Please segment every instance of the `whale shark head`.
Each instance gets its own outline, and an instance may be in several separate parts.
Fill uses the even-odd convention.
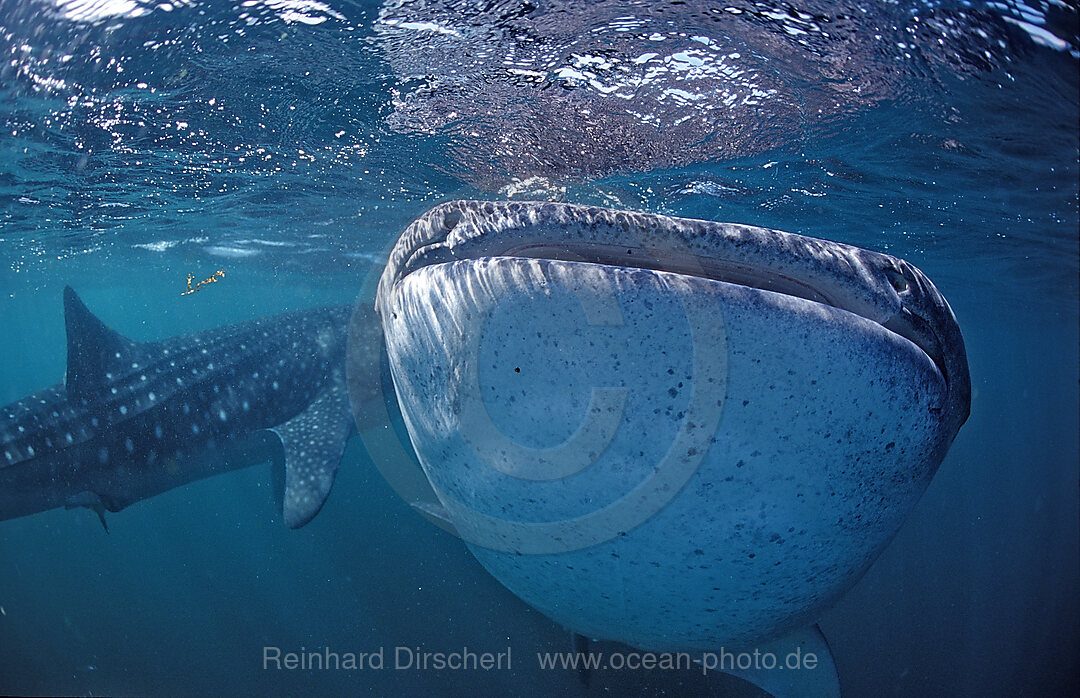
[[[549,616],[585,634],[655,650],[713,649],[773,639],[809,623],[856,581],[891,539],[930,481],[970,409],[970,382],[963,339],[949,304],[922,272],[901,259],[851,246],[762,228],[562,204],[464,201],[439,205],[407,228],[392,252],[375,298],[399,405],[418,458],[449,519],[483,565],[512,591]]]

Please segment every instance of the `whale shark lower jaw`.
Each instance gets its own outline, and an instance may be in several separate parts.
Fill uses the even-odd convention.
[[[905,260],[845,244],[752,226],[686,219],[560,203],[456,201],[437,206],[410,226],[394,251],[380,285],[379,296],[384,298],[392,285],[422,267],[457,261],[490,258],[533,258],[651,270],[729,283],[837,308],[871,320],[912,343],[930,358],[950,387],[961,423],[967,418],[970,383],[963,341],[951,308],[926,275]]]
[[[120,510],[135,502],[200,478],[272,460],[284,464],[283,517],[291,528],[306,524],[320,509],[330,488],[352,426],[344,375],[345,333],[350,307],[309,309],[150,343],[138,343],[124,337],[95,318],[69,286],[64,294],[69,358],[64,381],[0,409],[0,521],[58,507],[86,506],[99,512]]]

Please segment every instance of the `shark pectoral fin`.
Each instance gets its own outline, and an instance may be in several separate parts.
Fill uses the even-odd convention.
[[[106,507],[99,495],[90,491],[84,491],[68,498],[64,503],[65,509],[72,509],[81,507],[85,507],[93,511],[97,514],[102,525],[108,535],[109,531],[105,516]]]
[[[815,624],[781,638],[771,643],[753,648],[762,660],[751,663],[750,668],[744,670],[726,665],[718,667],[720,671],[736,676],[755,685],[777,698],[801,697],[812,698],[840,698],[840,684],[832,652],[819,626]]]
[[[294,529],[305,525],[319,512],[332,487],[335,475],[353,426],[345,386],[335,384],[325,390],[302,412],[287,422],[271,429],[279,438],[284,448],[285,466],[282,512],[286,525]]]
[[[418,500],[409,503],[411,508],[418,512],[426,519],[446,530],[456,533],[456,527],[449,513],[441,503]]]
[[[590,642],[589,638],[571,630],[571,642],[573,654],[580,658],[590,654]],[[589,688],[591,681],[591,666],[589,662],[585,661],[580,664],[577,669],[579,681],[586,690]]]

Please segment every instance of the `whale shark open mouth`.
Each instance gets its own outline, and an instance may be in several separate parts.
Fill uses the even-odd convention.
[[[947,329],[937,325],[954,321],[940,293],[918,269],[903,260],[840,243],[749,226],[691,220],[565,204],[462,201],[440,205],[415,222],[390,259],[392,283],[423,267],[458,261],[505,257],[577,262],[679,274],[776,293],[840,309],[872,321],[915,345],[932,361],[948,384],[951,377],[945,346]]]
[[[662,260],[645,249],[596,243],[580,243],[557,246],[542,244],[526,245],[508,248],[499,256],[585,262],[604,265],[666,272],[718,281],[787,295],[843,309],[843,300],[833,300],[828,293],[798,279],[769,270],[721,259],[668,253]]]

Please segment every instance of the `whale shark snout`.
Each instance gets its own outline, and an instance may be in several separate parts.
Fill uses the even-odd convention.
[[[902,259],[840,243],[751,226],[666,217],[659,215],[553,203],[454,201],[437,206],[411,225],[394,249],[378,290],[383,303],[396,283],[419,268],[461,260],[504,257],[573,261],[616,267],[662,271],[768,291],[845,310],[875,322],[917,345],[934,363],[949,385],[949,403],[941,410],[950,417],[954,432],[967,420],[970,404],[970,384],[965,347],[956,319],[946,300],[921,270]]]
[[[459,201],[438,205],[406,229],[392,252],[375,297],[396,394],[416,454],[449,519],[480,562],[509,589],[548,616],[585,635],[658,651],[750,647],[782,637],[812,622],[861,576],[895,534],[933,476],[970,409],[970,382],[963,339],[948,303],[924,274],[904,260],[848,245],[749,226],[552,203]]]

